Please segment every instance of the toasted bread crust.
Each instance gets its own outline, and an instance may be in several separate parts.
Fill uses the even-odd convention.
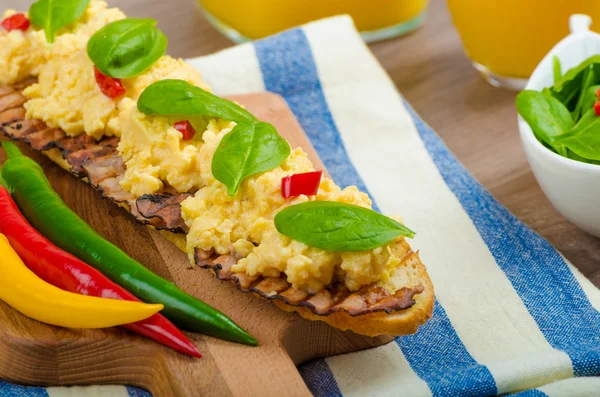
[[[350,330],[356,333],[368,336],[389,335],[399,336],[416,333],[417,329],[432,317],[435,299],[433,285],[426,271],[426,267],[421,261],[417,254],[410,258],[410,264],[414,265],[419,281],[424,288],[423,292],[414,296],[415,303],[411,308],[391,313],[381,312],[370,313],[359,316],[352,316],[342,311],[333,313],[327,316],[320,316],[303,307],[291,306],[279,301],[273,301],[278,307],[289,312],[298,312],[304,319],[323,321],[334,327],[344,330]]]
[[[316,321],[323,321],[337,328],[344,330],[351,330],[356,333],[369,336],[388,335],[402,335],[415,333],[419,327],[431,318],[435,302],[433,286],[424,266],[417,253],[412,253],[400,266],[408,266],[412,267],[410,285],[415,286],[420,286],[419,291],[413,298],[415,303],[411,307],[393,311],[366,311],[357,315],[344,310],[334,311],[329,312],[325,315],[315,312],[314,308],[300,305],[291,305],[282,300],[271,300],[281,309],[290,312],[296,312],[306,319]],[[72,165],[65,157],[65,153],[57,147],[39,150],[62,168],[102,191],[83,174],[74,172]],[[160,230],[162,235],[185,252],[185,235],[172,232],[168,230]],[[8,108],[10,117],[22,117],[24,113],[13,111],[22,107],[22,103],[16,103],[15,107]],[[121,201],[115,200],[102,192],[104,196],[112,199],[118,205],[131,212],[130,203],[126,200]],[[3,128],[4,133],[10,138],[24,140],[10,134]],[[141,222],[152,228],[157,229],[149,222]],[[409,244],[402,240],[401,244],[406,245],[410,251]],[[264,294],[253,293],[265,299]],[[139,217],[133,214],[136,220],[141,221]],[[5,122],[3,126],[11,123]]]

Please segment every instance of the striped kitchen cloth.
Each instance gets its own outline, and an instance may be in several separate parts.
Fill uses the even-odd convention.
[[[401,215],[417,234],[411,245],[418,250],[435,286],[437,300],[433,318],[417,332],[376,349],[319,360],[299,368],[311,391],[317,396],[490,396],[507,393],[522,396],[600,397],[600,344],[600,292],[543,239],[501,206],[458,162],[435,133],[405,103],[386,74],[360,38],[348,16],[320,21],[253,43],[237,46],[213,55],[190,60],[203,74],[216,93],[221,95],[270,91],[284,96],[333,178],[342,186],[355,185],[369,193],[381,213]],[[132,388],[27,388],[2,384],[0,396],[144,396],[148,393]]]

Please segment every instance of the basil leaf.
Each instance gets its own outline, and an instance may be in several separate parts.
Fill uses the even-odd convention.
[[[55,34],[58,30],[76,21],[83,13],[91,0],[39,0],[32,4],[29,10],[29,18],[32,24],[36,27],[44,29],[46,38],[49,43],[54,43]]]
[[[600,161],[600,116],[596,115],[594,110],[590,109],[568,133],[558,138],[556,142],[565,146],[571,151],[580,156],[590,160]]]
[[[537,91],[525,90],[518,94],[516,100],[516,106],[519,113],[532,129],[537,139],[554,148],[560,154],[564,156],[566,153],[564,146],[555,143],[555,138],[567,132],[573,127],[574,123],[570,113],[566,107],[557,99]]]
[[[239,123],[228,133],[222,139],[212,159],[212,172],[214,177],[227,186],[229,195],[233,196],[237,193],[243,180],[252,175],[270,170],[280,165],[290,154],[291,150],[287,141],[278,134],[276,130],[271,124],[263,122],[253,124]]]
[[[368,209],[354,205],[328,201],[312,201],[288,207],[276,214],[274,221],[277,230],[282,234],[310,246],[329,251],[360,251],[371,250],[389,242],[398,236],[414,237],[414,232],[400,223],[388,217]]]
[[[554,82],[555,84],[562,79],[562,72],[560,58],[559,60],[558,56],[554,55],[553,58],[553,74]]]
[[[291,151],[288,142],[280,136],[271,124],[258,121],[254,116],[240,106],[228,100],[222,98],[182,80],[166,79],[152,84],[145,89],[138,100],[137,107],[143,113],[149,115],[206,116],[220,118],[238,123],[230,132],[223,137],[212,159],[212,172],[215,178],[227,186],[229,194],[233,196],[237,193],[242,182],[249,176],[272,169],[280,165],[289,155]]]
[[[165,53],[168,43],[166,36],[156,27],[156,19],[144,19],[128,18],[110,23],[99,30],[89,39],[87,46],[87,54],[102,73],[115,78],[129,78],[140,74],[149,68]]]
[[[142,93],[137,104],[138,109],[143,113],[149,115],[201,115],[219,118],[240,123],[246,123],[253,124],[258,120],[251,114],[240,106],[228,100],[219,97],[207,91],[193,85],[183,80],[165,79],[156,82],[147,87]]]

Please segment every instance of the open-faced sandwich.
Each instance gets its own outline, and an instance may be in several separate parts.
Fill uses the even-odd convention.
[[[131,212],[136,220],[158,230],[189,255],[192,264],[212,270],[220,280],[233,281],[240,291],[256,293],[287,311],[293,311],[310,320],[318,320],[365,335],[401,335],[415,332],[431,315],[434,303],[433,286],[419,257],[404,239],[414,234],[401,221],[373,212],[369,197],[352,185],[343,189],[315,169],[302,148],[291,148],[270,123],[258,120],[239,105],[211,94],[198,71],[180,60],[164,55],[168,42],[152,20],[127,18],[119,9],[108,8],[104,1],[92,0],[66,10],[67,16],[32,8],[28,14],[5,11],[0,36],[0,121],[5,136],[27,143]]]

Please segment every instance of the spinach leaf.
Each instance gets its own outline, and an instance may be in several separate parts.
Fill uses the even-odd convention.
[[[596,115],[594,109],[588,110],[578,123],[568,133],[561,136],[556,139],[556,143],[566,146],[571,151],[580,156],[590,160],[600,161],[600,117]]]
[[[270,170],[278,166],[289,156],[291,151],[288,142],[278,134],[276,130],[270,123],[258,122],[253,124],[239,123],[228,133],[222,139],[212,159],[212,172],[215,178],[227,186],[229,195],[233,196],[237,193],[242,182],[249,176]]]
[[[366,208],[344,203],[327,201],[312,201],[291,206],[277,213],[274,220],[276,228],[280,233],[310,246],[329,251],[363,251],[373,249],[387,243],[398,236],[414,237],[414,232],[400,223],[390,218]]]
[[[555,84],[562,79],[562,72],[560,58],[559,60],[558,56],[554,55],[553,60],[553,76],[554,82]]]
[[[253,124],[258,120],[247,111],[235,103],[217,96],[207,91],[193,85],[183,80],[165,79],[156,82],[147,87],[142,93],[137,104],[138,109],[143,113],[149,115],[200,115],[220,118],[224,120],[234,121],[238,123],[246,123]]]
[[[549,96],[537,91],[527,90],[521,92],[517,95],[516,104],[518,112],[529,125],[537,138],[539,140],[552,147],[561,155],[566,155],[566,151],[563,145],[555,143],[557,137],[569,131],[573,127],[574,123],[568,110],[560,101],[553,97]]]
[[[600,85],[596,85],[591,87],[588,87],[586,91],[582,93],[582,108],[581,113],[584,114],[590,109],[592,109],[595,103],[598,99],[597,94],[598,90],[600,90]]]
[[[168,41],[165,35],[155,26],[157,22],[152,19],[144,19],[129,18],[113,22],[105,26],[92,35],[87,45],[87,54],[102,73],[115,78],[129,78],[140,74],[149,68],[165,53]]]
[[[36,27],[44,29],[46,38],[49,43],[53,43],[57,31],[62,28],[76,21],[83,13],[91,0],[39,0],[32,4],[29,10],[29,18],[32,24]]]
[[[600,77],[600,55],[595,55],[583,61],[582,63],[566,72],[562,79],[554,85],[551,89],[553,96],[560,100],[570,111],[574,111],[577,104],[577,98],[581,92],[581,88],[584,82],[585,73],[587,69],[591,68],[595,70],[595,75]],[[594,84],[600,83],[600,81],[593,83]]]
[[[600,63],[600,55],[593,55],[580,63],[579,65],[573,68],[566,72],[562,79],[553,87],[557,92],[563,89],[566,83],[574,78],[587,68],[592,65]]]
[[[572,119],[576,122],[580,119],[584,103],[584,99],[588,89],[599,81],[593,68],[589,68],[584,71],[584,75],[583,82],[580,93],[578,97],[577,104],[575,109],[572,113]]]
[[[578,155],[570,150],[568,150],[567,157],[573,160],[586,163],[600,165],[600,161],[590,160]]]

